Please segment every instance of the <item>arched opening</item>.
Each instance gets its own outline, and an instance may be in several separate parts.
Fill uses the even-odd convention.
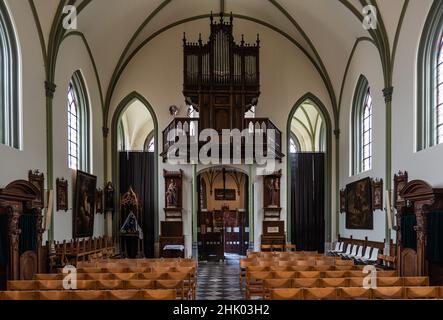
[[[158,217],[157,213],[158,203],[158,149],[157,136],[158,128],[156,116],[147,100],[134,91],[120,103],[113,117],[112,126],[112,150],[113,176],[117,197],[117,213],[114,222],[114,233],[120,240],[120,244],[130,248],[136,245],[137,239],[123,239],[120,235],[120,228],[124,223],[126,218],[121,215],[119,208],[119,200],[122,195],[132,188],[140,199],[142,210],[142,219],[139,223],[143,230],[144,253],[145,257],[153,258],[155,254],[155,244],[158,240]],[[136,251],[129,249],[128,253]]]
[[[223,260],[230,257],[235,258],[239,256],[245,256],[249,246],[249,235],[250,231],[249,222],[249,178],[247,174],[235,168],[229,167],[213,167],[200,171],[197,176],[197,190],[198,196],[197,223],[198,258],[203,261],[216,260]]]
[[[331,242],[331,174],[332,170],[331,135],[331,122],[327,110],[320,100],[309,92],[295,104],[289,116],[287,130],[287,157],[288,221],[288,231],[289,241],[296,245],[299,250],[318,251],[322,253],[325,249],[325,243]]]

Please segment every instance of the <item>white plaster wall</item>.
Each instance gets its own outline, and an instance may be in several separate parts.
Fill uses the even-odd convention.
[[[353,59],[350,65],[348,76],[346,80],[340,114],[340,126],[341,130],[340,143],[340,189],[345,188],[347,184],[354,182],[367,177],[378,178],[385,178],[385,109],[385,104],[382,92],[384,85],[384,81],[382,75],[382,69],[378,52],[374,45],[369,42],[365,41],[359,44],[357,48]],[[372,95],[373,101],[373,159],[372,170],[355,175],[351,175],[351,156],[352,152],[351,121],[352,107],[355,89],[360,75],[364,75],[368,80]],[[378,241],[384,241],[385,237],[385,215],[383,211],[378,210],[374,212],[374,230],[350,230],[346,229],[346,214],[340,214],[339,221],[340,235],[344,237],[348,237],[352,236],[356,239],[363,239],[367,236],[369,240]]]
[[[182,93],[183,75],[183,56],[182,44],[183,32],[187,33],[188,41],[198,40],[198,34],[202,32],[202,38],[207,40],[209,29],[209,22],[206,18],[175,27],[163,33],[154,39],[137,54],[124,71],[117,86],[112,99],[108,126],[111,127],[112,116],[120,102],[134,90],[146,98],[153,108],[158,120],[159,128],[159,143],[160,149],[162,144],[161,132],[169,123],[172,119],[168,110],[169,106],[174,105],[181,106],[185,111],[184,100]],[[320,77],[311,63],[294,45],[280,35],[262,26],[251,22],[236,20],[235,25],[236,39],[240,38],[240,33],[244,33],[246,41],[254,42],[259,32],[261,40],[261,93],[260,101],[257,111],[257,117],[269,117],[280,129],[283,133],[284,152],[286,152],[286,135],[288,116],[296,101],[309,91],[318,97],[332,115],[330,99]],[[254,178],[254,215],[255,219],[254,242],[258,247],[261,232],[262,210],[262,179]],[[193,235],[187,231],[192,230],[191,221],[191,193],[187,189],[191,188],[192,170],[191,166],[182,166],[187,180],[183,195],[189,195],[188,203],[184,203],[185,231],[186,236]],[[164,188],[163,169],[178,170],[178,166],[166,166],[159,158],[159,220],[163,220],[164,194]],[[283,209],[282,217],[287,218],[286,202],[287,178],[281,180],[282,205]],[[111,139],[108,139],[108,173],[111,177]],[[282,162],[283,176],[286,177],[286,160]],[[190,238],[186,237],[188,253],[191,248]],[[331,206],[335,209],[335,199]],[[332,187],[336,184],[332,178]],[[331,158],[335,159],[334,152]],[[183,112],[178,116],[184,116]]]
[[[80,70],[84,79],[90,104],[90,109],[91,139],[90,143],[91,147],[90,153],[91,167],[90,173],[97,176],[97,188],[104,188],[103,173],[103,146],[101,100],[100,102],[99,88],[95,76],[92,63],[83,42],[79,36],[69,36],[61,45],[58,57],[55,81],[57,88],[54,98],[53,107],[53,127],[54,137],[53,141],[54,155],[54,179],[60,178],[64,178],[68,180],[68,198],[69,208],[68,212],[61,211],[55,213],[54,219],[55,227],[54,239],[57,241],[68,239],[72,239],[72,211],[74,196],[74,192],[73,188],[75,179],[75,171],[68,168],[67,149],[68,151],[67,138],[68,133],[67,128],[67,90],[70,79],[75,71]],[[105,234],[104,214],[96,214],[94,224],[94,236],[100,236]]]

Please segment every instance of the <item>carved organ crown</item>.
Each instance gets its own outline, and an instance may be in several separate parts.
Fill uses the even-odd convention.
[[[185,36],[183,40],[184,44],[184,93],[187,103],[191,102],[200,114],[200,129],[211,128],[221,131],[222,129],[245,128],[244,115],[251,107],[255,105],[260,94],[259,50],[260,46],[260,41],[258,37],[256,43],[252,45],[246,44],[243,37],[239,45],[235,43],[233,33],[233,16],[227,22],[221,13],[218,23],[211,13],[211,34],[208,42],[205,45],[200,37],[197,43],[189,43]]]

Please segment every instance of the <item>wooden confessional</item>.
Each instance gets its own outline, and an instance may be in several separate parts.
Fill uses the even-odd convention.
[[[40,271],[40,261],[42,237],[43,230],[42,225],[42,210],[43,206],[42,193],[33,183],[23,180],[17,180],[0,190],[0,290],[6,289],[7,280],[31,280],[35,274]]]
[[[397,252],[401,276],[430,276],[431,284],[436,285],[443,285],[443,247],[442,237],[443,231],[443,189],[432,188],[428,183],[420,180],[415,180],[408,183],[395,193],[397,210],[397,244],[398,248]],[[440,251],[440,257],[435,258],[430,249],[435,248]],[[430,223],[439,220],[439,224]]]

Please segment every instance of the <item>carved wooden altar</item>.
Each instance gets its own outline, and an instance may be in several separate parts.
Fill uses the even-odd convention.
[[[428,214],[434,212],[439,212],[443,211],[443,189],[437,188],[433,188],[426,182],[419,180],[415,180],[408,183],[401,189],[397,203],[397,233],[398,259],[400,267],[400,276],[429,276],[430,264],[426,256],[427,234],[428,227],[427,220]],[[402,217],[409,214],[416,216],[416,226],[413,227],[416,233],[416,250],[413,248],[405,248],[403,244],[402,233]],[[434,280],[431,277],[431,282]]]
[[[34,275],[40,271],[39,259],[41,254],[41,247],[43,230],[42,225],[42,210],[43,204],[41,191],[33,183],[23,180],[18,180],[11,183],[4,188],[0,190],[0,244],[3,246],[0,249],[5,259],[4,264],[0,266],[0,289],[5,289],[7,280],[28,280],[32,279]],[[29,239],[29,233],[36,237],[33,239]],[[27,232],[22,232],[24,228],[30,228],[25,230]]]

